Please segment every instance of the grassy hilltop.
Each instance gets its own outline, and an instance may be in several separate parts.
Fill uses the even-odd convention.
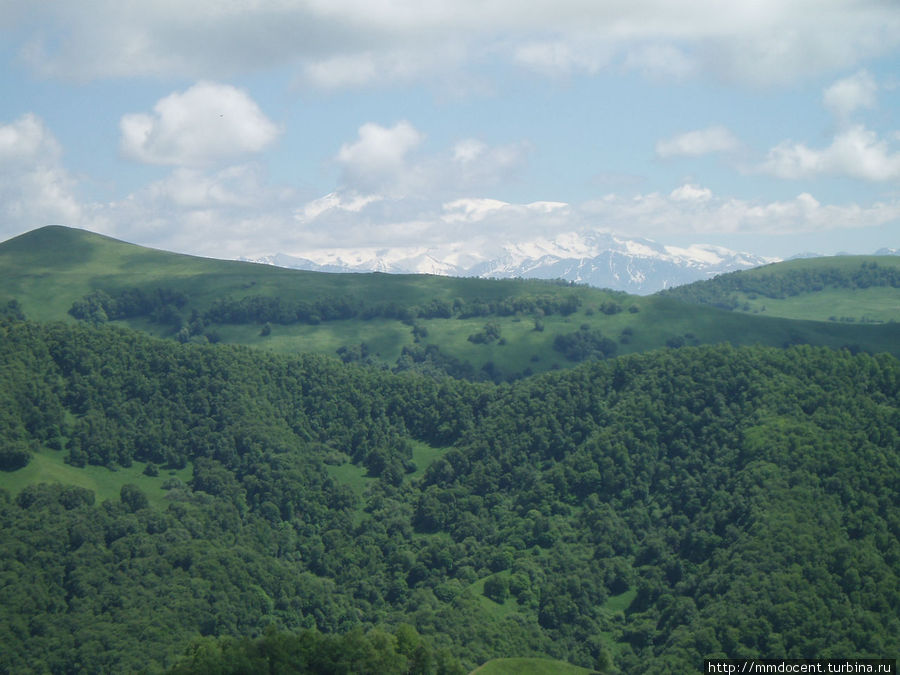
[[[611,291],[536,280],[492,280],[421,275],[335,274],[290,270],[243,262],[213,260],[148,249],[84,231],[61,227],[46,227],[0,244],[0,301],[17,299],[28,318],[39,320],[75,320],[69,311],[80,302],[84,320],[120,323],[160,337],[242,344],[283,353],[312,352],[334,354],[340,349],[344,359],[437,370],[474,379],[509,379],[572,365],[587,358],[628,354],[666,347],[720,343],[779,346],[801,343],[899,353],[900,327],[851,324],[845,322],[799,321],[781,316],[750,316],[710,306],[686,304],[671,296],[638,297]],[[144,306],[123,308],[124,298],[139,297]]]
[[[900,256],[838,256],[794,260],[722,275],[710,280],[696,282],[664,292],[664,296],[755,315],[832,322],[879,324],[900,321]]]

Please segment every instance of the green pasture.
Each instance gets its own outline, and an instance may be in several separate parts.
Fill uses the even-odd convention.
[[[83,468],[71,466],[64,462],[65,452],[43,449],[34,453],[28,465],[18,470],[10,472],[0,472],[0,487],[15,496],[27,486],[42,483],[55,483],[80,487],[93,491],[98,503],[108,500],[118,500],[121,488],[124,484],[131,483],[143,491],[151,505],[158,508],[164,508],[166,504],[165,497],[167,491],[162,487],[166,480],[174,476],[186,483],[192,478],[192,469],[190,465],[178,471],[161,469],[156,477],[147,476],[143,472],[147,463],[134,461],[130,467],[119,467],[114,470],[104,467],[89,465]]]
[[[508,580],[511,575],[510,570],[504,570],[477,580],[468,586],[466,590],[472,593],[477,599],[483,612],[488,616],[496,620],[503,619],[520,611],[520,606],[518,600],[510,594],[503,603],[498,603],[484,595],[484,586],[486,581],[492,577],[506,577]]]
[[[472,671],[470,675],[589,675],[593,670],[573,665],[564,661],[541,658],[498,658],[489,661]]]
[[[740,293],[734,294],[738,300],[738,311],[775,317],[791,318],[816,321],[834,321],[870,323],[886,323],[892,321],[900,321],[900,289],[888,287],[871,287],[862,289],[826,289],[813,293],[807,293],[780,299],[762,297],[754,294]]]

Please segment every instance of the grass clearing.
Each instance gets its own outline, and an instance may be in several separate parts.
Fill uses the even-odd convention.
[[[629,589],[618,595],[608,597],[606,601],[600,608],[609,615],[623,614],[634,600],[637,594],[637,589]]]
[[[559,660],[540,658],[498,658],[489,661],[472,671],[470,675],[588,675],[594,671]]]
[[[862,289],[827,289],[814,293],[807,293],[781,299],[770,298],[744,293],[735,293],[738,300],[738,311],[768,316],[818,321],[849,320],[867,323],[885,323],[891,321],[900,321],[900,289],[885,287],[871,287]]]
[[[148,476],[143,473],[147,463],[134,461],[130,467],[123,467],[113,470],[103,467],[89,465],[83,468],[71,466],[64,462],[65,452],[45,449],[33,454],[28,466],[13,472],[0,472],[0,486],[14,496],[30,485],[41,483],[56,483],[81,487],[94,492],[97,503],[112,499],[118,501],[121,488],[124,484],[131,483],[143,491],[151,505],[156,508],[165,508],[166,504],[165,498],[166,492],[161,486],[167,479],[174,476],[186,483],[192,478],[192,469],[190,465],[180,470],[160,469],[158,475],[154,477]]]
[[[424,442],[415,440],[411,441],[412,449],[412,459],[416,466],[416,471],[408,475],[411,480],[417,480],[421,478],[432,463],[440,457],[450,449],[449,447],[441,448],[434,447]]]
[[[350,487],[354,493],[361,497],[364,495],[366,490],[377,478],[369,475],[366,468],[348,462],[340,465],[326,465],[326,469],[332,479],[343,485]]]
[[[511,575],[510,570],[504,570],[480,579],[469,585],[466,589],[470,592],[477,598],[481,608],[486,615],[496,620],[501,620],[513,614],[520,612],[521,608],[517,599],[510,594],[503,603],[498,603],[484,595],[484,587],[487,580],[493,577],[504,577],[508,580]]]

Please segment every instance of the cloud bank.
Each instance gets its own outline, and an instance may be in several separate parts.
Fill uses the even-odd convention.
[[[41,75],[76,80],[140,76],[220,79],[256,69],[292,66],[306,85],[331,88],[428,78],[437,73],[461,70],[490,57],[552,76],[597,72],[608,67],[633,69],[667,77],[704,73],[721,79],[769,85],[839,68],[852,68],[863,59],[884,54],[900,44],[900,18],[889,2],[848,3],[843,0],[737,0],[726,3],[710,0],[638,0],[606,2],[515,0],[401,3],[342,0],[300,2],[263,0],[252,3],[222,3],[215,0],[197,0],[188,4],[165,0],[130,1],[88,0],[77,3],[32,3],[27,14],[8,2],[0,11],[0,19],[28,35],[17,46],[21,54]]]

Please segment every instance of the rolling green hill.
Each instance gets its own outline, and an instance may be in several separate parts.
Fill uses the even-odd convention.
[[[74,320],[72,313],[92,323],[115,322],[159,336],[183,341],[237,343],[284,353],[341,353],[342,358],[383,364],[393,368],[443,372],[472,379],[511,379],[568,366],[584,359],[641,352],[664,347],[720,343],[780,346],[802,343],[900,354],[900,326],[866,325],[746,315],[708,306],[690,305],[667,296],[640,297],[609,291],[534,280],[463,279],[422,275],[330,274],[290,270],[242,262],[212,260],[152,250],[68,227],[45,227],[0,244],[0,301],[16,300],[29,318],[40,320]]]
[[[710,280],[697,282],[666,291],[659,295],[734,311],[764,316],[847,323],[880,324],[900,321],[900,256],[838,256],[825,258],[800,259],[722,275]]]

